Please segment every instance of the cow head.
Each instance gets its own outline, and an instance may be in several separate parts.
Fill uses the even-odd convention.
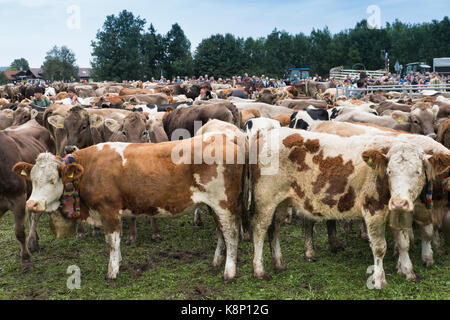
[[[147,120],[144,114],[137,112],[133,112],[126,117],[121,125],[116,121],[112,119],[107,119],[105,124],[110,130],[114,132],[110,139],[111,142],[117,142],[140,143],[145,143],[150,142],[150,128],[151,124]]]
[[[64,183],[78,179],[83,175],[83,167],[77,164],[66,165],[61,162],[53,155],[49,153],[45,153],[38,156],[35,165],[23,162],[16,164],[12,170],[17,175],[32,182],[32,193],[26,204],[27,209],[31,212],[52,212],[57,210],[60,206],[60,200],[63,194],[64,187]]]
[[[412,107],[411,116],[410,114],[411,120],[410,118],[411,126],[411,133],[422,134],[430,137],[436,140],[437,136],[434,130],[434,126],[437,116],[439,112],[439,108],[437,105],[433,106],[429,103],[418,103]]]
[[[29,107],[19,107],[14,113],[14,117],[12,126],[19,126],[31,120],[36,118],[39,113],[37,110],[32,109]]]
[[[70,109],[67,116],[64,120],[63,127],[67,134],[67,141],[66,146],[72,147],[76,147],[82,149],[93,145],[93,140],[90,128],[90,117],[87,111],[83,107],[79,106],[75,106],[74,108]],[[59,123],[57,127],[61,128]]]
[[[414,203],[421,193],[427,181],[433,180],[436,175],[444,172],[450,165],[450,154],[439,153],[431,155],[427,155],[415,145],[404,143],[398,143],[393,145],[389,151],[373,149],[366,150],[362,155],[363,160],[382,177],[387,176],[391,197],[389,201],[389,210],[408,212],[412,212],[414,208]]]

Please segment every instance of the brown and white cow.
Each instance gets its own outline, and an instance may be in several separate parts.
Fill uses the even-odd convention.
[[[30,220],[30,234],[26,241],[25,224],[25,206],[27,197],[31,194],[31,184],[16,176],[12,171],[13,166],[18,162],[23,161],[34,163],[39,154],[46,151],[54,152],[54,142],[49,132],[34,121],[31,121],[26,124],[9,130],[0,131],[0,218],[9,210],[13,211],[14,215],[14,228],[16,237],[21,245],[21,257],[22,267],[25,269],[31,267],[31,258],[30,253],[39,250],[38,239],[36,228],[38,217],[32,216]]]
[[[128,216],[146,215],[156,218],[175,218],[193,212],[196,208],[208,206],[214,213],[219,231],[218,243],[212,266],[217,267],[223,262],[226,251],[226,265],[223,279],[227,282],[233,280],[236,274],[237,248],[239,238],[238,225],[242,193],[241,186],[244,164],[238,164],[240,159],[246,155],[243,150],[224,135],[213,135],[209,136],[199,136],[192,139],[158,144],[140,144],[106,143],[75,152],[73,156],[75,162],[65,166],[53,155],[46,153],[39,156],[35,165],[23,162],[14,167],[14,173],[32,180],[33,190],[26,207],[32,212],[52,212],[60,206],[60,201],[66,181],[78,180],[81,208],[80,220],[103,226],[106,240],[110,250],[107,279],[117,279],[121,260],[120,235],[121,218]]]
[[[279,239],[280,226],[285,217],[288,205],[296,207],[307,217],[318,221],[363,218],[367,226],[374,259],[374,287],[380,289],[387,284],[383,268],[383,259],[386,252],[385,227],[390,215],[410,213],[414,210],[414,203],[423,189],[427,178],[445,171],[450,164],[450,152],[443,147],[440,152],[428,155],[419,147],[392,137],[380,136],[355,136],[344,138],[333,135],[284,128],[263,133],[257,140],[260,152],[256,164],[251,166],[253,181],[252,217],[251,222],[253,232],[254,252],[253,268],[255,277],[261,279],[265,277],[262,252],[265,235],[268,230],[276,270],[284,270]],[[413,276],[412,267],[405,244],[399,238],[400,254],[398,269],[399,273],[409,277]],[[405,238],[405,233],[398,233],[398,237]],[[252,159],[254,149],[250,155]]]

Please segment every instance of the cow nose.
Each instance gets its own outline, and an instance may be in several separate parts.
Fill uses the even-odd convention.
[[[407,200],[399,199],[394,199],[392,202],[392,206],[394,210],[401,210],[408,211],[409,207],[408,201]]]
[[[39,207],[39,203],[34,201],[28,201],[26,204],[26,206],[28,210],[28,211],[33,212],[34,212],[38,211]]]
[[[68,155],[73,153],[79,149],[75,146],[66,146],[64,150],[65,150],[65,154]]]

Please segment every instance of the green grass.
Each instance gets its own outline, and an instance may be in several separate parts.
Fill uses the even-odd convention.
[[[346,245],[346,249],[336,254],[331,253],[328,247],[325,224],[318,224],[315,236],[316,252],[320,259],[314,263],[308,263],[303,258],[303,234],[301,222],[295,218],[292,224],[283,226],[281,240],[283,254],[288,270],[278,274],[273,268],[267,241],[264,254],[266,271],[274,277],[269,281],[258,281],[252,277],[253,248],[251,243],[240,242],[238,271],[235,283],[226,285],[222,281],[223,266],[218,272],[211,267],[216,241],[213,217],[203,216],[204,227],[192,226],[192,217],[188,216],[175,220],[160,220],[159,224],[164,238],[163,242],[152,242],[149,222],[146,216],[138,219],[137,243],[127,247],[122,240],[121,248],[123,259],[118,279],[114,282],[105,281],[109,254],[103,235],[94,239],[89,232],[83,241],[73,238],[54,240],[50,234],[48,216],[43,216],[38,227],[41,251],[33,255],[33,268],[25,272],[21,270],[18,243],[13,233],[13,213],[7,213],[0,223],[0,299],[195,299],[236,299],[280,299],[284,300],[335,299],[450,299],[450,258],[435,253],[436,264],[428,269],[423,266],[420,257],[420,240],[417,235],[410,251],[410,255],[420,282],[413,283],[398,276],[396,272],[396,259],[392,258],[393,246],[392,236],[388,231],[388,250],[384,263],[388,287],[381,291],[366,289],[367,278],[366,269],[373,261],[369,244],[354,235],[345,235],[342,226],[338,227],[338,236]],[[77,265],[81,270],[81,290],[68,290],[66,284],[69,275],[65,273],[70,265]],[[124,234],[129,230],[125,223]]]

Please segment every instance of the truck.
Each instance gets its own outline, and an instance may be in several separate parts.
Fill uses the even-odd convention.
[[[297,75],[298,79],[301,80],[307,80],[310,75],[311,68],[289,68],[285,73],[284,79],[290,81],[288,82],[292,82],[294,79],[295,75]]]
[[[450,73],[450,58],[434,58],[433,61],[433,72],[436,72],[443,75],[449,75]]]
[[[414,62],[406,65],[406,67],[404,70],[404,75],[407,75],[411,73],[412,72],[416,73],[417,72],[422,73],[429,72],[431,68],[431,67],[424,62]]]
[[[341,66],[335,67],[330,70],[330,77],[331,77],[338,81],[344,81],[349,75],[352,79],[355,78],[359,78],[361,73],[364,72],[368,76],[377,79],[383,76],[387,72],[384,70],[367,70],[363,64],[359,63],[351,67],[347,67]]]

